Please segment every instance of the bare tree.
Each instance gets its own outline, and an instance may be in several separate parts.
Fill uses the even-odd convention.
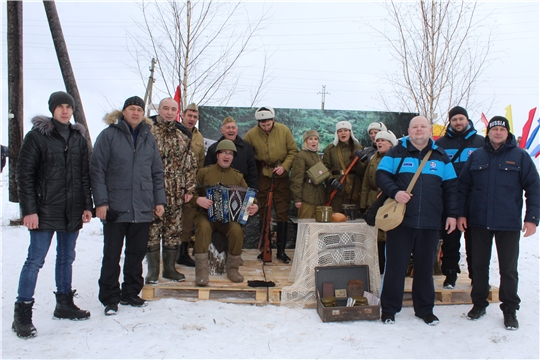
[[[156,83],[154,90],[170,95],[174,94],[177,86],[181,84],[181,100],[183,108],[189,103],[220,105],[227,104],[231,97],[242,91],[248,92],[250,89],[239,89],[240,73],[239,60],[252,51],[252,43],[265,21],[264,14],[252,21],[246,16],[238,16],[244,4],[219,3],[212,1],[193,2],[168,0],[164,2],[157,1],[139,4],[144,20],[138,23],[145,36],[131,36],[134,47],[130,50],[138,63],[140,75],[144,79],[147,74],[147,66],[151,58],[157,59],[157,72],[160,79]],[[260,63],[263,75],[266,71],[266,58]],[[270,77],[263,77],[261,81],[266,83]],[[261,92],[256,90],[255,97],[260,96]],[[250,104],[256,101],[252,98]]]
[[[484,22],[485,18],[480,18],[477,14],[477,2],[453,1],[418,1],[414,3],[397,3],[392,1],[385,4],[389,13],[388,23],[392,30],[385,32],[379,31],[389,43],[392,55],[399,65],[400,72],[389,76],[388,80],[393,88],[393,93],[380,95],[383,104],[389,109],[388,103],[397,104],[404,110],[424,115],[433,122],[447,122],[445,115],[450,108],[457,105],[466,107],[474,105],[475,88],[480,82],[482,73],[490,63],[489,54],[491,46],[491,31],[488,31],[487,37],[480,38],[478,32],[487,27]]]

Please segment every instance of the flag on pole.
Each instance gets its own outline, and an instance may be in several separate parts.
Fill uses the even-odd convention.
[[[182,108],[181,105],[181,92],[180,85],[178,85],[175,92],[174,99],[178,104],[178,109],[176,119],[176,121],[179,121]]]
[[[535,158],[539,156],[540,154],[540,144],[536,146],[533,151],[530,152],[531,157],[535,157]]]
[[[537,134],[540,129],[540,119],[536,120],[538,121],[539,125],[534,129],[526,143],[525,148],[528,149],[529,149],[532,144],[533,141]]]
[[[513,133],[514,133],[513,128],[512,111],[511,105],[509,105],[505,108],[506,112],[505,117],[508,119],[510,128],[510,132]]]
[[[525,148],[532,123],[535,114],[536,108],[532,108],[529,113],[529,117],[522,130],[522,135],[521,140],[519,144],[519,147],[523,149]]]
[[[485,126],[485,127],[487,131],[488,126],[488,122],[489,123],[484,113],[481,114],[481,119]]]

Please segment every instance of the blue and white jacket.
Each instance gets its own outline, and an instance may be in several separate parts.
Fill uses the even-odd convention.
[[[453,131],[448,125],[444,136],[436,140],[436,145],[443,148],[452,162],[456,173],[459,177],[462,168],[472,152],[484,145],[484,136],[478,135],[471,120],[469,120],[469,125],[465,131],[460,133]],[[453,160],[453,157],[464,143],[468,143],[457,159]]]
[[[495,151],[487,137],[483,146],[472,153],[459,176],[459,216],[468,216],[468,227],[477,227],[497,231],[520,231],[522,227],[523,190],[525,192],[526,202],[525,221],[538,225],[540,213],[540,179],[534,163],[528,153],[517,146],[514,135],[509,134],[508,140]]]
[[[377,169],[376,176],[376,183],[387,196],[394,198],[397,192],[401,190],[405,191],[427,152],[432,148],[433,151],[428,160],[412,190],[412,196],[406,207],[405,217],[401,225],[419,229],[440,229],[443,211],[449,217],[457,217],[458,213],[457,204],[457,177],[453,166],[444,150],[438,146],[430,139],[428,145],[421,151],[412,145],[408,137],[403,137],[397,146],[392,147],[381,161]],[[398,174],[394,176],[406,149],[408,150]]]

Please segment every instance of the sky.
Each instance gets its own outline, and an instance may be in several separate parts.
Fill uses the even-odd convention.
[[[346,2],[243,2],[237,16],[255,18],[263,14],[266,18],[262,29],[254,39],[249,54],[239,62],[239,78],[244,90],[261,76],[262,63],[267,55],[267,82],[261,100],[256,106],[271,106],[277,108],[320,108],[322,87],[326,85],[325,109],[386,111],[377,95],[390,90],[385,81],[386,74],[396,73],[397,69],[390,56],[388,45],[376,30],[388,28],[386,11],[380,3],[353,1]],[[102,119],[107,112],[121,107],[125,99],[133,95],[144,96],[151,59],[140,65],[145,72],[139,73],[128,34],[137,36],[139,30],[136,23],[141,21],[141,12],[135,2],[87,2],[57,1],[56,4],[91,135],[94,140],[104,127]],[[484,73],[474,95],[477,106],[468,109],[470,117],[481,130],[480,115],[483,111],[488,118],[497,115],[505,115],[505,108],[511,104],[515,131],[519,134],[530,110],[539,105],[539,2],[481,2],[477,11],[478,17],[488,17],[487,25],[493,29],[491,63]],[[24,113],[25,131],[30,130],[30,119],[37,114],[48,114],[47,101],[51,92],[65,89],[41,1],[25,1],[23,5],[24,37]],[[0,8],[2,36],[2,143],[7,142],[7,97],[6,4],[4,0]],[[247,91],[238,91],[226,106],[250,106],[250,97]],[[389,110],[399,112],[406,110],[396,107]],[[160,79],[157,77],[155,87],[160,88]],[[535,116],[535,124],[540,115],[540,110]],[[154,94],[158,99],[166,94]]]

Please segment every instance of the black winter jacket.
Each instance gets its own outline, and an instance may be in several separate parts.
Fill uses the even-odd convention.
[[[448,125],[444,136],[436,140],[436,145],[443,148],[452,162],[457,175],[459,175],[463,166],[473,151],[483,146],[484,144],[484,136],[478,135],[471,120],[469,120],[469,124],[467,129],[461,133],[454,132]],[[459,156],[459,158],[454,160],[454,156],[464,143],[465,147]]]
[[[258,189],[258,176],[253,147],[238,136],[236,136],[235,143],[237,149],[237,153],[232,162],[232,167],[236,169],[242,173],[246,182],[250,188]],[[204,166],[215,164],[217,160],[215,153],[216,148],[218,143],[226,137],[222,136],[220,139],[209,147],[205,159]]]
[[[394,198],[397,192],[401,190],[406,190],[415,173],[428,151],[432,149],[433,151],[414,186],[412,190],[412,196],[406,207],[406,212],[402,225],[418,229],[439,229],[444,211],[447,217],[457,218],[457,178],[453,167],[446,153],[430,139],[428,145],[421,152],[411,144],[409,138],[401,138],[398,145],[391,148],[380,162],[376,172],[376,183],[387,196]],[[408,152],[395,179],[394,175],[406,148]]]
[[[33,127],[25,136],[17,165],[17,178],[18,193],[23,216],[37,214],[39,218],[38,230],[74,232],[82,228],[82,216],[84,210],[92,210],[91,189],[89,173],[89,163],[87,142],[84,136],[86,129],[80,124],[70,125],[70,134],[67,142],[60,134],[50,117],[42,116],[37,116],[32,119]]]
[[[497,231],[520,231],[523,225],[522,221],[523,191],[525,191],[526,202],[525,221],[538,225],[540,213],[540,183],[539,176],[534,163],[528,153],[517,146],[515,137],[510,133],[507,142],[496,151],[487,137],[483,146],[472,153],[459,176],[459,216],[467,216],[469,227],[477,227]]]

